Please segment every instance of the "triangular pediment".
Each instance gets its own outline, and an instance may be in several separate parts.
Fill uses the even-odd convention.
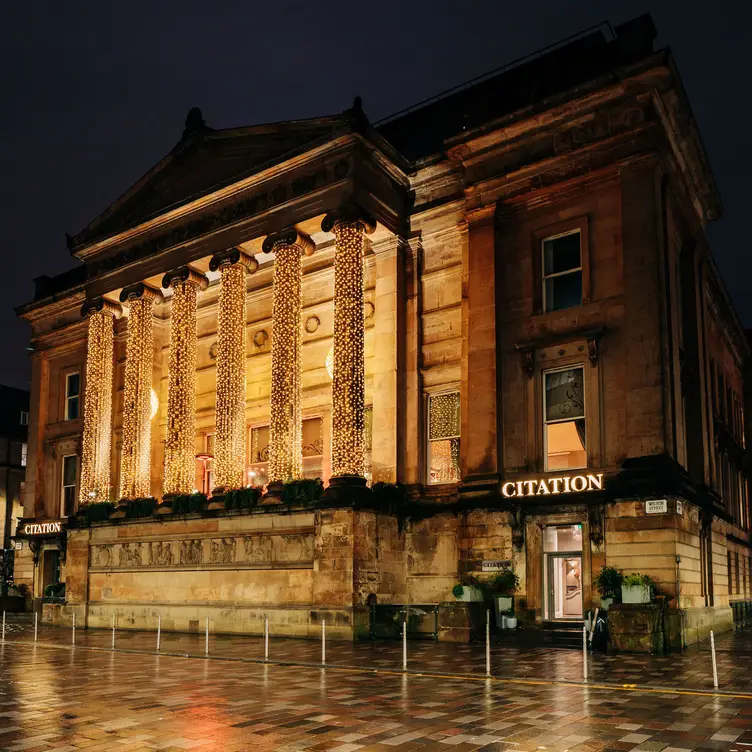
[[[192,110],[186,123],[186,131],[174,149],[125,193],[77,235],[68,240],[73,252],[137,226],[151,219],[294,156],[351,129],[352,123],[349,111],[337,116],[277,123],[233,129],[217,130],[206,127],[197,110]]]

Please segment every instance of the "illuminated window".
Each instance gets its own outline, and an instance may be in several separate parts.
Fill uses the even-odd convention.
[[[302,420],[302,459],[303,477],[313,479],[322,477],[323,457],[323,421],[320,416]]]
[[[453,392],[428,396],[428,484],[454,483],[460,481],[459,457],[460,453],[460,392]]]
[[[583,292],[581,245],[581,232],[575,231],[547,238],[542,240],[543,298],[543,312],[560,310],[582,304]]]
[[[25,467],[27,463],[27,443],[23,442],[25,443],[22,443],[21,452],[21,467]]]
[[[74,372],[66,375],[65,388],[65,420],[73,420],[79,418],[80,386],[80,372]]]
[[[77,455],[67,455],[62,458],[62,489],[61,494],[62,512],[62,516],[72,516],[75,512],[75,506],[77,479]]]
[[[584,369],[581,366],[562,370],[544,372],[544,409],[545,423],[544,427],[545,463],[547,472],[587,467],[586,434],[584,392]]]
[[[266,486],[268,482],[268,471],[270,430],[268,425],[251,428],[250,444],[251,450],[251,463],[248,470],[248,484],[255,486]]]

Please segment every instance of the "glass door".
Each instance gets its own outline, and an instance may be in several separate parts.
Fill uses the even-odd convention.
[[[549,554],[549,570],[548,574],[549,592],[549,618],[556,620],[574,619],[581,620],[583,615],[582,600],[582,555],[558,554]]]

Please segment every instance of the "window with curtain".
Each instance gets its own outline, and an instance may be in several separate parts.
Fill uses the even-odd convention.
[[[583,293],[582,275],[581,232],[576,231],[544,239],[542,243],[543,297],[543,312],[549,312],[581,305]]]
[[[587,464],[584,381],[584,370],[582,366],[561,370],[544,372],[544,428],[545,470],[552,471],[585,468]]]
[[[454,392],[428,396],[428,484],[459,483],[460,477],[459,455],[460,448],[460,392]]]

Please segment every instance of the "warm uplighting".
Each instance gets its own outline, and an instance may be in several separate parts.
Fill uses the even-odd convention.
[[[159,400],[156,392],[152,387],[150,394],[150,406],[151,410],[150,414],[150,418],[152,421],[157,414],[159,407]]]
[[[331,381],[333,378],[333,367],[334,353],[334,349],[333,344],[329,350],[326,357],[325,363],[326,369]]]

